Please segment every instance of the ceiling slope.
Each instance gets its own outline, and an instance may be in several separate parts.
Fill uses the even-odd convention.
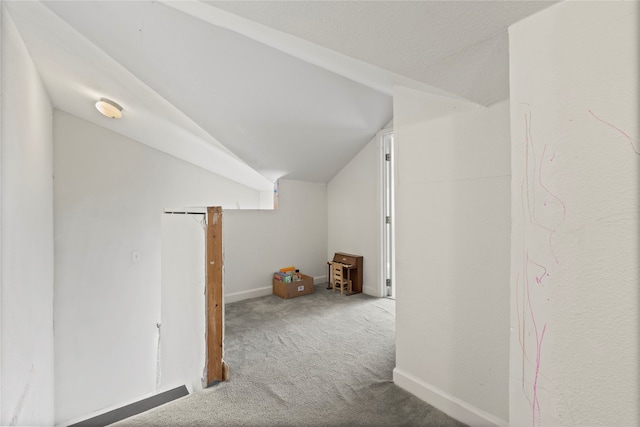
[[[90,42],[39,2],[5,2],[9,13],[15,23],[45,84],[54,106],[98,125],[119,133],[157,149],[260,191],[272,190],[272,183],[251,168],[183,113],[122,66]],[[112,120],[100,115],[93,106],[96,100],[103,96],[116,100],[124,107],[124,119]]]
[[[508,97],[508,55],[507,28],[512,24],[557,2],[540,0],[532,1],[488,1],[484,0],[466,1],[449,0],[439,1],[304,1],[203,1],[210,7],[223,10],[314,43],[404,77],[481,104],[485,106]]]
[[[271,185],[277,179],[282,177],[314,182],[327,182],[392,118],[392,100],[390,96],[234,32],[216,26],[158,2],[142,1],[127,2],[99,1],[33,3],[31,8],[18,2],[9,9],[25,32],[24,38],[50,92],[54,106],[95,122],[100,120],[90,106],[98,96],[112,97],[125,108],[125,119],[104,125],[144,143],[164,141],[178,158],[186,158],[180,152],[193,150],[192,145],[206,145],[233,153],[233,161],[245,163]],[[184,118],[176,127],[185,128],[185,121],[190,121],[190,128],[199,130],[200,138],[191,142],[159,135],[158,127],[140,126],[134,113],[152,109],[157,102],[177,113],[167,119],[167,112],[157,112],[157,123],[176,123],[176,114]],[[210,170],[229,169],[230,160],[203,166]]]
[[[327,70],[385,94],[392,95],[394,86],[398,85],[436,95],[465,101],[465,99],[443,90],[389,71],[320,45],[223,10],[201,1],[188,1],[160,0],[163,4],[219,27],[224,28],[265,44],[304,61],[321,67]]]
[[[280,178],[327,183],[392,117],[392,94],[395,84],[421,90],[436,96],[467,100],[471,104],[488,104],[508,96],[508,47],[506,31],[509,24],[551,4],[547,2],[428,1],[326,2],[220,2],[143,0],[139,1],[50,1],[34,2],[4,1],[22,36],[50,94],[54,106],[231,179],[264,191]],[[101,95],[113,99],[124,106],[125,118],[115,121],[99,116],[92,105]]]

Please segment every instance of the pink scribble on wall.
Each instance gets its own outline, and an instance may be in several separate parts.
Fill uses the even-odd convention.
[[[557,265],[559,262],[558,257],[553,249],[552,242],[553,236],[555,235],[558,228],[564,221],[566,217],[567,212],[565,203],[554,193],[550,191],[547,187],[543,182],[542,177],[542,167],[546,152],[547,148],[547,144],[545,144],[543,148],[542,158],[540,162],[538,176],[538,180],[540,187],[550,195],[554,199],[559,203],[562,208],[562,215],[560,219],[556,225],[552,227],[548,230],[550,233],[548,239],[548,244],[550,252],[554,259]],[[554,154],[550,161],[552,161],[555,156],[555,152]],[[547,205],[545,200],[545,206]]]
[[[524,115],[525,127],[525,171],[524,184],[526,188],[524,192],[529,218],[529,222],[545,230],[550,233],[549,239],[549,245],[559,226],[563,223],[566,216],[566,205],[555,193],[551,192],[547,186],[543,181],[543,165],[547,156],[547,144],[544,143],[542,155],[539,162],[537,158],[534,141],[531,129],[532,119],[530,110]],[[536,208],[536,190],[533,185],[537,184],[539,188],[538,192],[543,191],[560,205],[562,210],[561,217],[553,224],[546,224],[540,220],[538,211]],[[550,206],[546,198],[542,204],[545,207]],[[550,251],[557,263],[558,261],[550,245]],[[550,163],[557,157],[555,152],[549,160]],[[536,168],[530,168],[530,163],[534,164]]]
[[[639,144],[627,133],[621,129],[597,116],[593,111],[589,109],[588,112],[596,119],[602,123],[610,127],[620,133],[629,143],[633,151],[638,155],[640,155],[640,152],[638,148]]]
[[[525,130],[525,189],[523,197],[525,198],[529,217],[529,222],[547,231],[549,235],[547,239],[550,253],[557,265],[559,263],[559,259],[553,248],[552,241],[558,229],[565,219],[567,212],[565,203],[556,194],[551,191],[543,181],[543,167],[547,154],[547,144],[544,144],[541,159],[537,161],[532,132],[532,117],[531,110],[524,114]],[[538,213],[536,209],[536,200],[535,189],[530,185],[535,183],[543,191],[561,206],[562,213],[559,219],[553,224],[546,224],[538,218]],[[541,205],[546,208],[550,206],[546,198]],[[537,167],[530,173],[530,163],[533,162]],[[548,162],[552,162],[556,156],[555,152]]]
[[[547,281],[552,275],[547,262],[541,260],[549,257],[555,266],[559,263],[559,259],[553,248],[553,240],[559,228],[565,221],[567,214],[567,206],[547,181],[547,170],[558,157],[556,152],[549,153],[548,144],[537,144],[534,140],[532,113],[528,104],[524,115],[524,171],[520,189],[523,220],[531,226],[524,228],[521,271],[516,275],[515,291],[516,301],[516,316],[518,324],[518,336],[522,357],[522,392],[530,405],[532,427],[542,426],[542,412],[540,396],[540,380],[551,381],[543,373],[542,347],[547,329],[546,312],[542,305],[551,301],[544,293]],[[546,241],[547,250],[535,244],[539,238]],[[530,249],[536,247],[536,252],[530,254]]]
[[[527,262],[536,266],[541,270],[538,274],[535,275],[535,279],[537,284],[542,284],[542,280],[549,276],[549,274],[547,268],[540,264],[535,262],[529,258],[528,254],[527,252],[526,260],[527,258]]]
[[[536,423],[540,426],[541,412],[540,403],[538,395],[538,381],[540,374],[542,344],[546,330],[546,323],[542,328],[541,334],[539,331],[531,296],[531,289],[528,270],[529,262],[545,270],[544,271],[543,275],[546,274],[546,268],[532,261],[529,256],[528,251],[525,251],[527,262],[525,265],[525,285],[527,296],[527,301],[532,324],[535,336],[536,352],[534,379],[532,389],[533,393],[532,410],[532,426],[535,427]],[[539,275],[535,275],[536,282],[540,283]]]

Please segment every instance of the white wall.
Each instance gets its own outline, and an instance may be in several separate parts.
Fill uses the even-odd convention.
[[[278,209],[265,211],[257,210],[224,210],[223,215],[224,273],[225,299],[227,303],[253,297],[271,294],[273,272],[279,268],[294,265],[304,274],[314,277],[317,283],[325,282],[327,273],[327,193],[326,184],[311,183],[289,180],[280,180]]]
[[[551,425],[636,426],[640,424],[640,314],[639,223],[640,201],[640,129],[639,75],[640,5],[636,2],[565,2],[550,8],[510,28],[512,149],[512,204],[511,327],[510,421],[514,425]]]
[[[509,103],[504,101],[482,109],[438,98],[404,88],[397,88],[394,93],[394,126],[397,148],[396,217],[396,273],[397,283],[396,364],[394,382],[461,421],[474,425],[506,424],[508,417],[510,192]]]
[[[158,336],[157,323],[161,323],[161,217],[165,208],[215,205],[252,208],[259,207],[260,196],[258,192],[223,178],[71,115],[55,109],[54,118],[55,269],[55,309],[56,339],[55,351],[56,399],[56,422],[63,422],[75,419],[156,391]],[[133,251],[141,254],[139,263],[132,258]]]
[[[3,14],[4,6],[0,0],[0,422],[3,422],[3,415],[2,378],[3,367],[2,358],[2,315],[3,311],[2,294],[2,243],[3,239],[2,232],[2,180],[1,180],[3,168],[2,167],[2,154],[3,140],[2,129],[4,128],[4,124],[2,120],[3,114],[2,102],[3,98],[3,89],[4,81],[3,66],[4,48],[3,41],[6,37],[4,35],[4,21]]]
[[[363,292],[375,296],[382,296],[380,263],[382,210],[381,209],[381,169],[380,165],[382,153],[379,137],[374,137],[327,185],[328,205],[328,247],[327,260],[332,259],[334,252],[346,252],[363,256]]]
[[[161,349],[157,381],[159,390],[164,391],[185,384],[190,392],[203,388],[203,379],[206,349],[205,282],[205,234],[204,215],[167,214],[162,216],[162,246],[161,269],[162,274],[161,309]]]
[[[1,425],[52,425],[54,417],[54,390],[53,295],[53,213],[52,154],[52,108],[43,84],[8,13],[2,12],[2,99],[0,187],[1,201],[1,306],[1,364],[0,368],[1,386]]]

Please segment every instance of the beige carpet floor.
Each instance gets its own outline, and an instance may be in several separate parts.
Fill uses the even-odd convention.
[[[225,361],[230,365],[230,380],[115,424],[119,427],[150,426],[459,426],[463,425],[398,387],[392,382],[392,371],[395,365],[395,300],[373,298],[362,294],[346,297],[316,285],[314,294],[286,300],[272,295],[225,305]]]

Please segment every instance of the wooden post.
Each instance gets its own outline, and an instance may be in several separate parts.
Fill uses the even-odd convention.
[[[206,259],[206,304],[207,326],[206,336],[207,348],[207,386],[225,380],[223,370],[223,274],[222,229],[222,207],[207,207]]]

